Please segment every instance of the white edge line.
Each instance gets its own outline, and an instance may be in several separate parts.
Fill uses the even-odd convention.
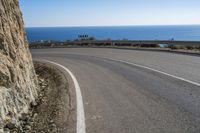
[[[110,60],[119,62],[131,65],[146,69],[159,73],[166,75],[173,78],[178,79],[185,82],[195,85],[200,87],[200,83],[195,82],[190,80],[188,80],[184,78],[179,77],[171,74],[166,73],[162,71],[157,70],[149,67],[137,64],[129,62],[122,60],[113,59],[109,58],[105,58],[105,59],[109,59]]]
[[[46,60],[45,61],[58,66],[62,68],[69,73],[73,81],[75,86],[76,94],[77,110],[77,118],[76,133],[86,133],[85,122],[85,115],[84,111],[83,100],[80,87],[78,82],[75,76],[74,75],[69,69],[62,65],[55,62],[50,61]]]

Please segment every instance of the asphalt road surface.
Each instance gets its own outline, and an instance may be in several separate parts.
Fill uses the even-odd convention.
[[[141,51],[133,50],[127,50],[98,48],[65,48],[61,49],[36,49],[31,51],[35,59],[44,59],[58,63],[70,69],[76,77],[79,83],[82,94],[85,114],[86,133],[90,133],[200,133],[200,86],[197,85],[200,84],[200,57],[162,52]],[[139,66],[112,60],[110,59],[122,60],[131,63],[138,64]],[[147,70],[145,67],[152,68]],[[185,81],[180,79],[180,78],[185,79]],[[173,75],[174,77],[168,76]],[[166,73],[170,75],[163,74]],[[192,83],[193,81],[196,85]]]

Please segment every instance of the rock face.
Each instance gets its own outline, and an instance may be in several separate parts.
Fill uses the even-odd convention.
[[[18,0],[0,0],[0,133],[5,125],[6,124],[11,123],[18,124],[17,118],[18,119],[22,113],[27,112],[31,102],[33,102],[37,96],[37,81],[35,71],[33,66],[31,54],[30,54],[26,37],[24,30],[24,26],[23,22],[22,15],[19,8]]]

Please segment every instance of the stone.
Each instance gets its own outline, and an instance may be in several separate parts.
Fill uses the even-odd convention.
[[[34,113],[33,118],[35,118],[39,115],[37,113]]]
[[[0,133],[4,133],[4,129],[2,128],[0,128]]]
[[[23,128],[26,130],[31,130],[32,129],[31,126],[27,125]]]
[[[24,113],[23,112],[20,118],[20,120],[24,121],[28,121],[28,115]]]
[[[41,82],[44,82],[44,79],[41,79],[40,77],[39,82],[43,83]]]
[[[30,104],[30,107],[33,108],[37,106],[38,105],[36,101],[32,101]]]
[[[6,128],[10,129],[11,130],[17,128],[16,123],[10,122],[11,123],[6,124]]]
[[[52,129],[53,128],[56,128],[56,125],[55,124],[51,124]]]
[[[52,120],[49,121],[50,125],[51,124],[55,122]]]

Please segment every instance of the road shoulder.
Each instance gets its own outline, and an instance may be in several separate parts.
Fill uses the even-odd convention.
[[[34,63],[37,75],[38,75],[41,89],[37,102],[36,106],[33,108],[34,120],[31,132],[45,132],[62,133],[66,132],[71,129],[73,129],[72,125],[72,117],[71,119],[73,112],[72,105],[70,95],[70,82],[66,76],[56,67],[55,66],[48,63],[44,63],[36,61]]]

